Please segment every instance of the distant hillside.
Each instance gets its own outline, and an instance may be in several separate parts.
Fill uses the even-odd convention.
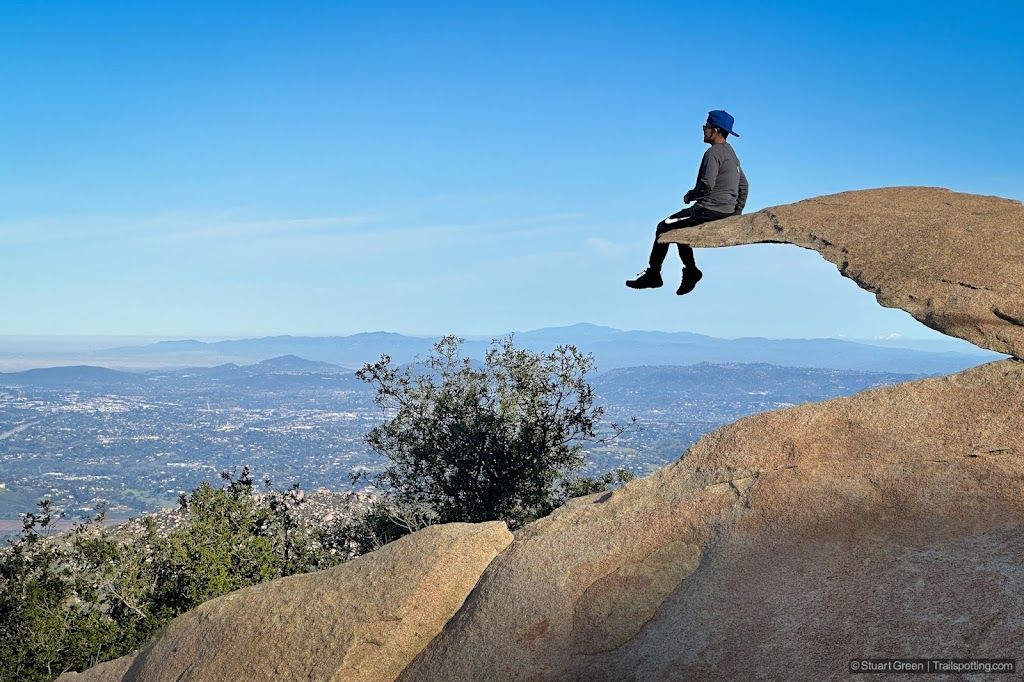
[[[245,366],[228,363],[211,367],[196,367],[172,370],[159,370],[143,372],[122,372],[101,367],[81,366],[43,368],[11,373],[0,373],[0,386],[28,386],[64,389],[85,388],[96,390],[121,388],[128,386],[155,388],[155,384],[171,383],[183,386],[196,383],[253,388],[263,390],[293,390],[306,386],[316,388],[341,388],[368,392],[369,387],[355,377],[353,371],[330,363],[308,360],[292,355],[273,358]]]
[[[260,362],[252,367],[273,371],[328,372],[344,371],[342,367],[327,362],[307,360],[295,355],[286,355],[278,357],[272,358]]]
[[[113,370],[102,367],[90,366],[69,366],[63,367],[33,369],[20,372],[6,373],[0,373],[0,384],[11,385],[24,385],[58,387],[64,386],[83,385],[121,386],[141,383],[143,379],[138,374]]]

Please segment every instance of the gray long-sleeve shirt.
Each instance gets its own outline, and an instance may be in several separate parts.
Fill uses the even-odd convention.
[[[748,184],[734,149],[726,142],[711,145],[702,158],[695,187],[687,194],[693,202],[709,210],[731,214],[741,212],[745,205],[748,192]]]

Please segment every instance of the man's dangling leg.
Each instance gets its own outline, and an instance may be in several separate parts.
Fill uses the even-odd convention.
[[[669,244],[658,243],[658,237],[664,233],[673,230],[682,228],[692,224],[692,209],[688,208],[678,212],[659,222],[656,228],[655,238],[649,258],[649,267],[635,279],[626,281],[626,285],[634,289],[655,288],[663,285],[661,270],[669,249]],[[679,253],[682,255],[682,245]]]
[[[663,285],[661,270],[669,249],[669,245],[660,243],[656,240],[662,233],[682,226],[682,222],[667,223],[668,218],[658,223],[656,228],[655,237],[649,258],[649,265],[647,269],[634,279],[625,281],[628,287],[636,289],[657,288]],[[676,214],[670,218],[680,215]]]
[[[684,268],[696,268],[696,264],[694,258],[694,251],[689,245],[680,243],[678,245],[678,251]]]
[[[626,281],[626,285],[631,288],[638,289],[657,288],[663,286],[663,281],[660,272],[663,263],[668,251],[668,245],[664,244],[659,244],[656,240],[656,236],[649,259],[649,265],[647,269],[639,274],[636,278]]]
[[[658,243],[656,239],[653,244],[649,258],[649,262],[648,271],[656,272],[660,274],[665,259],[669,250],[669,244]]]
[[[678,296],[690,293],[695,287],[702,277],[702,272],[697,268],[692,247],[687,244],[679,244],[679,253],[684,266],[680,285],[676,292]]]
[[[654,271],[660,273],[669,249],[669,244],[658,242],[658,237],[667,232],[685,227],[692,223],[692,219],[690,215],[690,209],[684,209],[684,210],[670,216],[658,224],[656,228],[655,239],[649,260],[649,268]],[[681,256],[683,245],[679,245]],[[675,219],[672,223],[667,221]]]

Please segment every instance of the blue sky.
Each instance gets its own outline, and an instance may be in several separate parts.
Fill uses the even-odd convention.
[[[712,107],[730,110],[741,138],[733,141],[751,184],[748,211],[848,189],[921,184],[1024,200],[1024,135],[1021,131],[1024,3],[790,3],[579,2],[449,3],[250,2],[5,2],[0,27],[0,293],[4,301],[0,335],[232,337],[278,334],[326,335],[385,330],[414,334],[490,334],[586,321],[620,328],[690,331],[721,336],[872,338],[933,335],[901,311],[885,310],[815,253],[788,246],[763,245],[696,252],[706,278],[690,296],[676,298],[672,289],[631,292],[622,283],[645,266],[654,224],[680,207],[703,152],[700,125]],[[677,258],[671,253],[665,275],[674,281]]]

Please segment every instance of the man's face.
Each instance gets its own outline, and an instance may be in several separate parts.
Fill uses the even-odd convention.
[[[705,123],[703,126],[703,141],[706,143],[711,143],[713,140],[715,128]]]

